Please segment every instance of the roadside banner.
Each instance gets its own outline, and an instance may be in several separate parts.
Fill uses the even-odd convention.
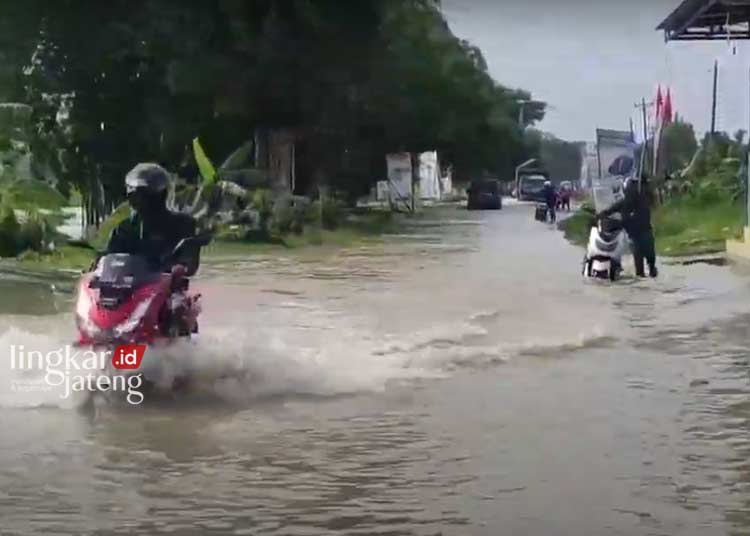
[[[635,141],[631,132],[602,129],[597,129],[597,142],[598,176],[592,187],[596,212],[606,209],[624,196],[623,185],[626,179],[636,177],[639,165],[637,158],[637,151],[638,145]]]
[[[421,199],[439,200],[441,196],[440,193],[440,187],[438,161],[437,153],[434,150],[429,152],[424,152],[419,155],[419,193]]]
[[[389,198],[389,194],[390,190],[388,180],[384,180],[382,181],[378,181],[376,185],[376,201],[387,201]]]
[[[412,187],[412,174],[411,157],[409,153],[395,153],[386,155],[387,167],[387,174],[389,186],[389,198],[391,203],[395,205],[402,203],[410,205],[411,201]]]

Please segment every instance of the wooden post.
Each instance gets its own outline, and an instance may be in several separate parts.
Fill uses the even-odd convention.
[[[411,210],[414,214],[416,211],[416,186],[419,180],[419,153],[414,153],[410,153],[411,169],[411,174],[412,178],[411,185]]]

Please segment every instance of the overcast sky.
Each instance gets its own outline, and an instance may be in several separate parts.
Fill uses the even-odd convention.
[[[548,102],[552,108],[539,127],[567,140],[594,140],[596,127],[627,130],[630,118],[634,118],[636,130],[643,128],[634,104],[643,97],[654,100],[657,83],[671,86],[674,110],[694,125],[700,136],[710,125],[713,61],[719,59],[719,84],[716,128],[732,133],[741,127],[748,131],[750,91],[748,42],[735,41],[736,55],[729,42],[664,42],[663,33],[654,29],[682,0],[443,0],[443,11],[454,33],[480,47],[487,61],[491,75],[501,84],[528,89],[534,97]]]

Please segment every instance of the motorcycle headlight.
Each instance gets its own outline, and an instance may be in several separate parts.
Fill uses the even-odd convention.
[[[90,297],[84,292],[86,291],[79,290],[76,308],[76,323],[79,330],[91,336],[98,334],[101,330],[94,322],[92,322],[89,315],[93,304]]]
[[[148,310],[154,298],[153,295],[137,305],[135,309],[127,319],[116,326],[113,330],[114,335],[118,338],[130,333],[137,328],[143,318]]]

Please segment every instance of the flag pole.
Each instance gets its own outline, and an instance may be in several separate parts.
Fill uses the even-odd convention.
[[[718,60],[715,60],[714,64],[713,75],[712,107],[711,110],[711,136],[713,137],[716,133],[715,129],[716,117],[717,92],[718,78]]]

